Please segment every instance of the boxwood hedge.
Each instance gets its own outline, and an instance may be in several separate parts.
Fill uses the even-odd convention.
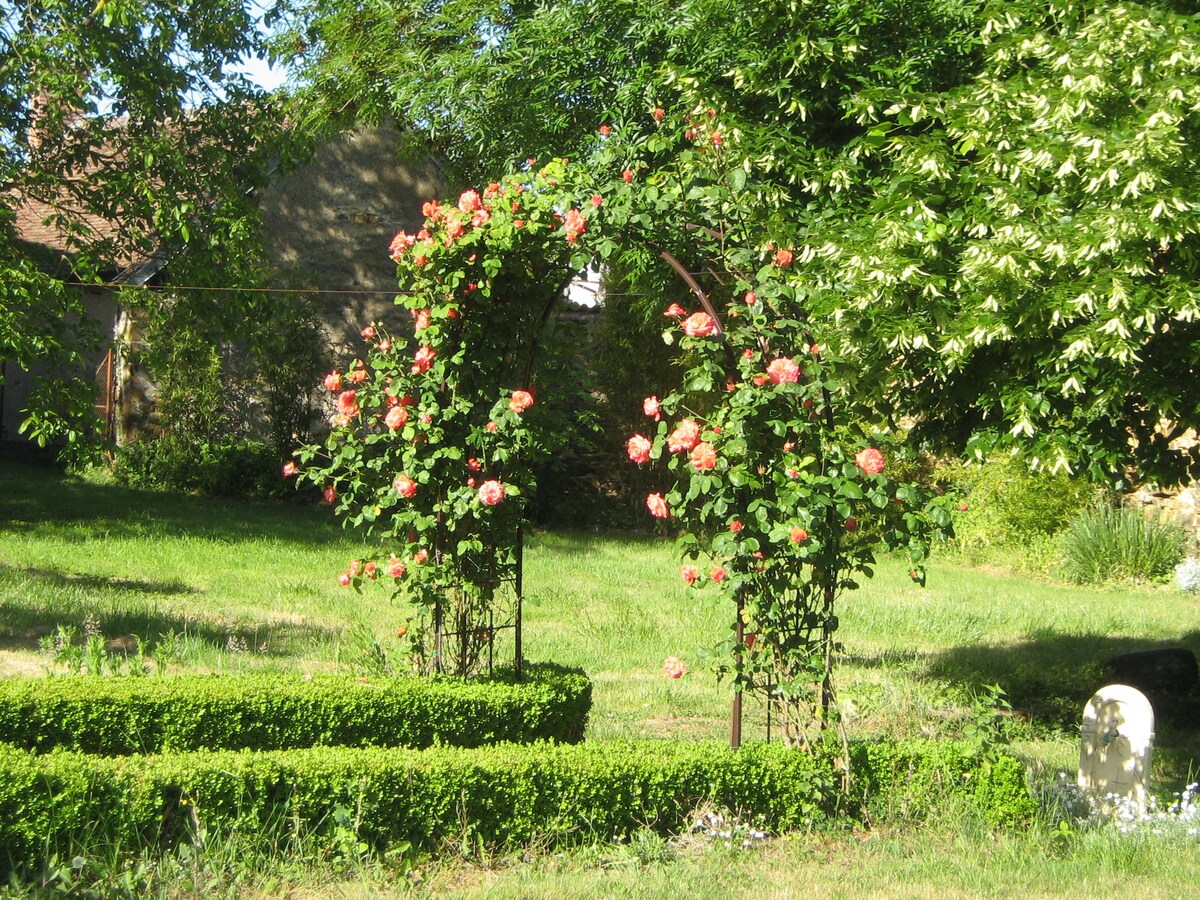
[[[591,683],[581,671],[545,665],[529,668],[523,682],[501,677],[482,679],[311,677],[272,674],[120,678],[82,677],[35,679],[0,679],[0,741],[40,752],[61,748],[103,755],[119,755],[207,749],[287,749],[320,746],[370,746],[425,747],[437,744],[471,747],[504,741],[522,743],[543,740],[574,742],[582,739],[591,703]]]
[[[198,838],[247,837],[265,850],[283,852],[298,839],[334,834],[338,810],[355,809],[356,839],[379,851],[406,842],[429,853],[464,844],[498,849],[609,840],[649,825],[666,832],[682,828],[695,808],[709,804],[734,811],[773,830],[807,828],[839,813],[860,814],[861,806],[845,807],[838,773],[828,758],[761,743],[734,752],[715,743],[641,742],[630,743],[501,745],[475,749],[318,748],[265,752],[199,752],[131,757],[105,757],[62,751],[40,755],[0,744],[0,874],[32,874],[49,859],[101,852],[108,858],[165,851]],[[858,745],[853,749],[864,801],[873,803],[875,791],[920,798],[934,786],[973,798],[997,822],[1029,817],[1032,806],[1022,767],[1007,757],[985,761],[968,755],[960,744],[926,743]]]

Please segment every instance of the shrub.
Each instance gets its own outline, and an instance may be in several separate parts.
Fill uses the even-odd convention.
[[[376,851],[406,843],[434,853],[449,846],[496,849],[571,844],[622,837],[649,826],[663,832],[681,830],[696,807],[710,805],[753,817],[770,830],[805,829],[837,813],[841,807],[840,779],[830,759],[772,745],[750,745],[737,752],[711,743],[609,742],[596,745],[502,745],[480,749],[434,748],[426,750],[321,748],[265,753],[198,753],[130,758],[105,758],[62,752],[39,756],[0,745],[0,867],[26,873],[50,857],[103,852],[119,857],[165,850],[203,834],[210,840],[235,834],[254,835],[266,851],[283,852],[298,836],[331,832],[337,809],[356,809],[357,839]],[[858,745],[854,754],[871,797],[881,791],[921,798],[935,783],[984,803],[996,822],[1028,817],[1033,808],[1021,766],[1006,756],[985,765],[955,744]]]
[[[281,455],[268,445],[257,441],[227,437],[214,442],[182,442],[168,435],[158,439],[145,439],[119,448],[114,461],[114,476],[131,487],[199,493],[209,496],[283,498],[294,495],[293,486],[281,477]]]
[[[108,755],[202,749],[287,749],[320,745],[425,747],[436,743],[468,747],[504,741],[526,743],[538,740],[581,741],[591,703],[591,683],[581,672],[537,666],[524,683],[503,679],[466,681],[444,678],[357,679],[343,676],[318,676],[310,680],[272,675],[220,676],[172,676],[150,679],[83,677],[0,680],[0,740],[41,753],[59,748]]]
[[[962,492],[967,509],[955,514],[954,527],[959,548],[966,549],[994,546],[1010,547],[1035,545],[1066,527],[1074,516],[1092,500],[1095,491],[1086,482],[1063,474],[1032,472],[1018,460],[997,458],[977,467],[953,469],[945,474],[952,486]]]
[[[1061,548],[1065,572],[1070,579],[1082,583],[1159,580],[1167,578],[1183,557],[1186,538],[1185,530],[1175,524],[1147,518],[1140,511],[1120,506],[1101,504],[1090,507],[1075,519],[1061,537]]]

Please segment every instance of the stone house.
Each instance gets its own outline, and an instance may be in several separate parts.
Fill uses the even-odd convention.
[[[445,193],[445,180],[433,160],[414,166],[397,163],[400,134],[393,127],[361,128],[318,147],[310,160],[292,171],[276,173],[259,196],[267,252],[279,284],[314,295],[331,356],[341,357],[361,346],[360,330],[366,322],[398,320],[393,302],[397,287],[395,268],[387,249],[396,230],[420,228],[422,201]],[[148,423],[153,425],[154,385],[137,364],[140,336],[138,323],[120,303],[121,287],[170,285],[170,256],[116,261],[98,286],[80,287],[89,319],[103,339],[101,346],[83,353],[81,375],[95,378],[97,410],[111,439],[129,440]],[[29,201],[19,206],[15,224],[19,240],[41,258],[45,270],[70,282],[72,270],[66,235],[53,224],[46,224],[52,210],[44,204]],[[27,371],[2,360],[4,378],[0,390],[0,441],[19,441],[18,428],[37,377],[47,371]],[[116,228],[115,222],[88,221],[100,235]]]

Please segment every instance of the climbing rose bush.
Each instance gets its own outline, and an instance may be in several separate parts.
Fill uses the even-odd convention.
[[[514,539],[532,483],[530,465],[544,446],[536,429],[539,396],[527,379],[536,337],[570,279],[590,263],[616,254],[622,245],[646,249],[686,279],[691,300],[664,298],[665,340],[677,349],[686,371],[679,391],[645,398],[646,427],[626,440],[630,464],[653,468],[661,486],[644,498],[648,515],[678,531],[685,583],[725,597],[732,627],[716,649],[714,668],[740,691],[757,692],[776,705],[790,740],[802,744],[834,714],[832,673],[837,597],[869,575],[879,549],[907,552],[915,581],[922,581],[929,540],[950,522],[942,503],[916,485],[889,479],[887,461],[896,451],[895,434],[864,429],[854,389],[858,373],[837,354],[837,336],[807,310],[803,265],[780,236],[745,232],[745,206],[759,202],[742,169],[725,169],[725,148],[738,139],[712,107],[659,117],[656,105],[636,128],[612,124],[587,165],[550,161],[460,196],[456,203],[426,203],[424,228],[390,243],[414,325],[413,335],[389,334],[376,322],[367,359],[326,384],[339,397],[329,442],[300,452],[306,477],[329,488],[340,515],[379,534],[390,556],[382,568],[351,567],[344,575],[355,587],[384,571],[402,595],[433,610],[453,609],[455,634],[476,634],[514,560]],[[411,497],[392,485],[401,473],[416,485]]]

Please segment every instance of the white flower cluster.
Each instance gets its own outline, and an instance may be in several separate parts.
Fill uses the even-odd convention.
[[[1200,784],[1192,783],[1184,791],[1174,795],[1174,800],[1164,808],[1160,808],[1157,799],[1151,795],[1144,813],[1125,798],[1123,803],[1113,804],[1112,819],[1117,829],[1124,833],[1142,832],[1162,836],[1177,836],[1200,837],[1200,806],[1196,803],[1200,795]]]
[[[1200,838],[1200,783],[1192,783],[1181,792],[1174,795],[1174,800],[1165,806],[1161,806],[1157,798],[1151,795],[1144,810],[1130,797],[1113,794],[1098,798],[1088,798],[1066,773],[1060,773],[1055,783],[1049,788],[1049,798],[1062,817],[1087,826],[1111,825],[1124,834],[1142,833],[1165,837],[1181,837]]]
[[[1179,589],[1191,592],[1200,592],[1200,559],[1189,557],[1175,567],[1176,584]]]
[[[693,825],[691,831],[691,835],[705,838],[714,843],[721,842],[728,848],[739,846],[746,849],[756,842],[764,840],[767,836],[765,831],[733,816],[714,811],[709,811],[700,816]],[[759,815],[757,821],[761,825],[764,817]]]

